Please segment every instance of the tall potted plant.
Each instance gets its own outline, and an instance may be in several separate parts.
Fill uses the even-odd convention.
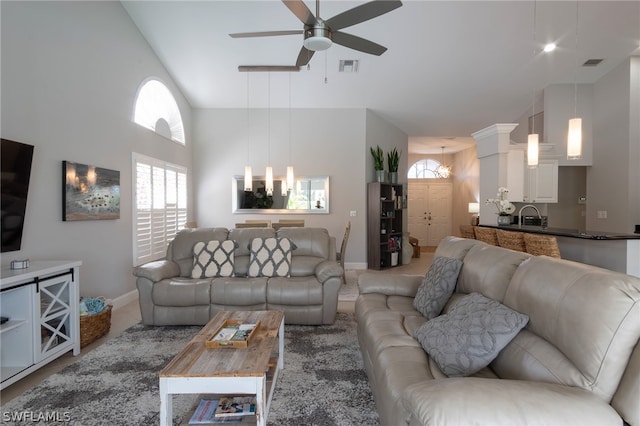
[[[376,177],[378,182],[385,182],[384,161],[384,154],[381,148],[378,145],[375,150],[372,146],[370,150],[374,160],[374,168],[376,172]]]
[[[392,183],[397,183],[398,179],[398,170],[399,160],[401,153],[394,147],[391,151],[387,153],[387,159],[389,171],[389,178]]]

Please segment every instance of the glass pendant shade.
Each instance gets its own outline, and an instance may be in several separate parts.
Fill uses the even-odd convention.
[[[244,181],[244,190],[247,191],[252,191],[252,167],[250,166],[245,166]]]
[[[286,179],[282,179],[281,182],[281,195],[284,197],[286,197],[288,192],[287,189],[286,183]]]
[[[267,195],[272,196],[273,194],[274,187],[273,178],[273,170],[271,166],[267,166],[266,169],[266,184],[265,184]]]
[[[567,159],[571,160],[580,159],[582,154],[582,133],[581,118],[574,118],[569,120],[569,126],[567,146]]]
[[[287,168],[286,181],[286,189],[292,191],[294,188],[295,179],[294,178],[294,170],[293,166],[288,166]]]
[[[537,167],[539,160],[539,134],[528,134],[527,153],[527,164],[529,168],[533,168]]]

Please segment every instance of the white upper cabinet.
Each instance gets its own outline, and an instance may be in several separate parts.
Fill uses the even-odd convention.
[[[558,203],[558,160],[553,160],[541,159],[537,167],[527,170],[525,181],[525,193],[522,201],[534,203]]]

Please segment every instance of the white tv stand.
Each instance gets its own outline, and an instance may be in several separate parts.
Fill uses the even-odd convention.
[[[0,314],[10,319],[0,326],[0,345],[1,351],[0,364],[1,390],[72,349],[74,357],[80,353],[79,322],[79,292],[78,285],[80,261],[32,261],[27,269],[14,270],[2,268],[0,283]]]

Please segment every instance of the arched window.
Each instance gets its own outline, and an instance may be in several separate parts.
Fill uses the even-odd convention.
[[[150,79],[143,84],[139,89],[135,104],[134,117],[134,122],[159,134],[178,143],[185,144],[185,139],[183,123],[179,109],[174,97],[166,86],[160,81],[154,79]]]
[[[424,159],[416,162],[409,168],[407,177],[410,179],[436,179],[440,178],[436,172],[441,163],[436,160],[430,159]]]

